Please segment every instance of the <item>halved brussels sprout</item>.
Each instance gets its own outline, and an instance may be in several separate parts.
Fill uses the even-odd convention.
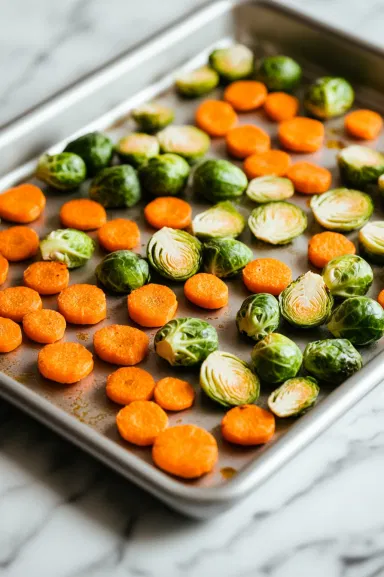
[[[89,190],[89,194],[90,198],[100,203],[106,208],[130,208],[137,204],[141,197],[141,189],[139,180],[135,169],[129,165],[116,166],[108,167],[100,171],[92,181]]]
[[[384,194],[384,174],[381,174],[378,179],[377,185],[378,183],[379,190],[382,195]]]
[[[288,202],[280,201],[278,202],[269,202],[258,207],[253,210],[248,220],[249,228],[256,238],[270,244],[276,245],[280,245],[289,243],[304,232],[307,226],[307,217],[303,210],[297,206]]]
[[[296,377],[286,381],[277,389],[271,393],[268,399],[268,407],[275,415],[281,418],[300,416],[315,404],[319,394],[320,390],[316,380],[311,377]]]
[[[244,45],[236,44],[225,48],[216,49],[209,55],[209,64],[219,75],[224,81],[229,82],[249,77],[252,73],[254,68],[254,57],[252,51]]]
[[[88,176],[93,176],[100,170],[108,166],[111,161],[113,153],[113,144],[110,138],[104,134],[99,132],[93,132],[81,136],[67,144],[64,151],[74,153],[81,157],[86,165]]]
[[[219,76],[216,71],[208,66],[203,66],[195,70],[182,72],[177,75],[175,82],[177,90],[181,95],[189,98],[193,98],[207,94],[217,86],[219,82]]]
[[[44,261],[56,261],[66,264],[69,269],[76,268],[82,266],[92,257],[95,247],[95,243],[88,235],[81,231],[73,229],[59,229],[50,232],[40,243],[40,252]]]
[[[367,222],[372,214],[374,207],[371,197],[363,192],[346,188],[337,188],[328,191],[320,195],[316,195],[311,198],[310,205],[316,220],[320,225],[329,230],[340,231],[349,231],[357,229]]]
[[[327,119],[344,114],[352,105],[354,100],[354,91],[351,85],[345,79],[338,77],[323,77],[318,79],[309,86],[304,98],[304,108],[313,116],[320,119]]]
[[[155,335],[154,344],[156,353],[162,358],[168,361],[171,366],[194,366],[199,364],[205,360],[207,356],[218,348],[218,336],[215,328],[207,322],[197,318],[186,317],[174,319],[165,324]]]
[[[207,239],[229,237],[235,238],[241,234],[245,226],[245,219],[236,209],[230,201],[224,201],[215,205],[203,212],[195,216],[192,223],[193,234],[202,239]]]
[[[226,278],[234,276],[244,268],[253,258],[253,254],[251,249],[243,243],[237,240],[230,238],[212,239],[203,246],[203,263],[205,272],[213,274],[221,278]]]
[[[52,155],[44,154],[39,159],[36,171],[36,178],[42,181],[56,189],[64,191],[73,189],[80,185],[86,178],[86,166],[82,158],[76,154],[68,152],[61,153]]]
[[[138,255],[128,250],[119,250],[109,254],[100,262],[95,271],[96,278],[105,289],[114,293],[127,294],[149,282],[150,278],[148,263]]]
[[[308,271],[289,284],[287,288],[279,295],[279,302],[282,315],[291,325],[302,328],[310,328],[319,326],[326,322],[332,312],[333,300],[331,294],[322,277],[318,274]]]
[[[202,259],[202,246],[199,240],[185,231],[172,229],[167,227],[163,227],[152,236],[148,244],[147,251],[147,255],[150,263],[157,272],[164,277],[176,281],[182,281],[186,280],[197,273],[201,265]]]
[[[265,83],[269,91],[292,91],[300,84],[302,73],[301,67],[296,61],[289,57],[281,55],[275,55],[271,56],[267,56],[260,61],[257,74],[258,79]]]
[[[366,294],[373,281],[373,272],[369,264],[362,258],[356,255],[345,255],[332,259],[325,267],[322,274],[325,283],[334,297],[348,298],[354,296],[362,296]]]
[[[194,192],[203,196],[209,201],[214,202],[231,199],[235,199],[241,197],[248,184],[246,175],[242,170],[232,163],[228,161],[220,159],[209,159],[199,165],[196,169],[193,176],[193,186]]]
[[[339,384],[345,380],[357,371],[361,369],[363,364],[361,356],[348,339],[326,339],[309,343],[304,350],[303,364],[306,371],[320,380],[334,384]]]
[[[257,342],[264,338],[269,334],[272,333],[278,328],[280,320],[280,311],[278,301],[273,295],[265,293],[251,295],[244,300],[236,316],[236,324],[239,332],[251,338]]]
[[[226,352],[220,351],[215,351],[209,355],[203,363],[200,370],[200,386],[211,399],[226,407],[231,406],[237,406],[252,403],[259,397],[260,391],[260,381],[247,364],[236,356]]]
[[[353,344],[359,346],[367,345],[377,341],[384,335],[384,310],[376,300],[362,296],[345,299],[334,311],[327,326],[334,337],[347,339]]]
[[[338,154],[337,161],[342,182],[348,186],[354,187],[358,189],[363,189],[369,184],[376,184],[378,177],[384,173],[384,155],[378,151],[366,146],[358,145],[352,145],[342,149]]]
[[[157,135],[160,145],[161,152],[166,153],[174,153],[184,158],[190,164],[195,163],[205,155],[209,149],[210,145],[210,139],[208,135],[198,128],[190,125],[180,125],[176,126],[171,126],[163,130]]]
[[[251,354],[252,361],[255,371],[262,381],[273,384],[280,383],[288,379],[296,376],[302,364],[302,354],[298,346],[289,338],[281,334],[275,333],[271,333],[255,345]]]
[[[142,105],[132,110],[132,116],[140,128],[143,132],[152,133],[161,130],[173,122],[175,114],[173,109],[157,102],[151,102]]]
[[[253,201],[259,203],[267,203],[273,201],[280,201],[285,200],[293,196],[294,192],[294,184],[287,178],[272,176],[263,176],[255,178],[250,181],[246,190],[246,195]]]
[[[179,194],[185,187],[188,180],[190,169],[188,164],[185,159],[178,155],[169,153],[156,156],[148,160],[148,162],[141,167],[139,171],[139,175],[140,181],[144,189],[155,196],[174,196]]]
[[[359,244],[360,252],[370,261],[377,264],[384,264],[384,221],[373,221],[375,222],[367,223],[359,232]]]
[[[155,136],[150,135],[143,133],[132,133],[122,138],[116,146],[116,151],[121,161],[131,165],[135,167],[139,167],[146,163],[149,159],[158,155],[160,150],[159,142]]]

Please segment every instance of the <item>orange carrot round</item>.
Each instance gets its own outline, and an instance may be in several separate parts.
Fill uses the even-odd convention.
[[[243,125],[230,129],[226,136],[226,144],[228,153],[235,158],[243,159],[250,155],[263,153],[269,150],[270,146],[270,137],[264,130],[254,125]]]
[[[295,96],[282,92],[275,92],[268,94],[264,104],[264,110],[269,118],[274,121],[279,122],[294,118],[297,114],[299,107],[299,100]]]
[[[251,80],[242,80],[240,81],[236,81],[230,84],[224,91],[224,100],[231,104],[234,109],[239,112],[245,112],[257,109],[263,105],[267,97],[267,88],[263,83]]]
[[[377,113],[368,109],[359,109],[351,112],[344,117],[344,125],[347,132],[352,136],[359,139],[368,140],[372,140],[376,138],[382,129],[383,125],[383,118]]]
[[[110,325],[95,332],[94,337],[94,346],[96,354],[103,360],[110,363],[119,365],[128,366],[135,365],[142,361],[148,352],[149,340],[148,336],[141,330],[129,326],[121,325]]]
[[[28,259],[36,255],[39,247],[39,238],[36,232],[31,228],[23,226],[16,226],[0,231],[0,252],[9,262],[16,262]]]
[[[242,405],[229,410],[223,418],[221,425],[223,438],[228,441],[235,444],[246,446],[258,445],[266,443],[273,437],[275,430],[275,418],[273,414],[255,405]]]
[[[106,392],[107,396],[113,401],[118,404],[127,405],[135,401],[144,401],[152,398],[155,387],[155,382],[152,376],[146,371],[137,367],[123,367],[110,374],[107,379]]]
[[[224,307],[228,302],[228,287],[223,281],[213,274],[205,273],[198,273],[187,280],[184,286],[184,294],[189,301],[196,305],[206,309],[216,309]]]
[[[278,129],[278,137],[281,144],[286,149],[296,152],[308,153],[317,151],[323,145],[324,137],[324,126],[320,121],[304,117],[297,117],[281,122]]]
[[[99,288],[93,285],[85,284],[75,284],[63,290],[58,297],[58,307],[59,311],[69,323],[76,324],[89,325],[96,324],[106,318],[106,298],[104,292]]]
[[[138,324],[144,327],[161,327],[174,317],[178,304],[175,293],[167,286],[150,283],[133,291],[127,296],[128,312],[131,319]]]
[[[63,316],[59,313],[53,310],[47,309],[40,309],[42,310],[33,311],[25,315],[22,321],[23,325],[23,329],[28,338],[36,342],[46,344],[53,343],[63,338],[66,327],[66,322]]]
[[[34,221],[39,218],[45,207],[46,199],[40,188],[31,184],[22,184],[13,188],[9,189],[0,195],[0,217],[5,220],[22,224],[26,224]]]
[[[310,162],[298,162],[289,168],[286,175],[292,182],[296,191],[305,194],[320,194],[327,191],[330,187],[332,179],[331,172],[325,168]]]
[[[184,410],[192,406],[195,398],[195,392],[192,386],[186,381],[173,377],[165,377],[157,382],[154,392],[154,396],[156,403],[160,405],[163,409],[173,411],[179,411]]]
[[[42,308],[42,302],[38,293],[30,288],[17,286],[18,287],[11,287],[0,291],[0,316],[11,319],[16,322],[21,322],[23,318],[27,313],[38,310]]]
[[[191,206],[184,200],[174,197],[158,197],[145,206],[144,213],[145,219],[153,228],[158,229],[165,227],[176,229],[184,229],[190,225],[192,212]]]
[[[139,446],[148,446],[153,445],[157,436],[168,426],[168,417],[162,408],[152,401],[143,401],[134,401],[130,404],[119,411],[116,418],[117,426],[120,434],[126,441]]]
[[[206,100],[197,108],[195,117],[197,126],[211,136],[216,137],[224,136],[232,128],[237,124],[237,115],[229,103],[217,100]]]
[[[119,218],[110,221],[101,226],[98,231],[98,239],[102,247],[106,250],[112,252],[119,250],[131,250],[140,244],[140,232],[136,223],[127,219]]]
[[[41,375],[47,379],[63,384],[71,384],[77,382],[86,377],[92,372],[94,364],[92,355],[82,344],[71,342],[64,342],[60,343],[48,344],[41,349],[38,356],[38,368]]]
[[[284,176],[288,171],[291,161],[290,157],[286,152],[278,150],[269,150],[260,154],[254,154],[245,159],[244,166],[244,170],[248,178],[251,179],[261,176],[271,175],[280,176]]]
[[[86,231],[98,229],[106,223],[107,219],[107,215],[103,206],[98,202],[88,199],[74,199],[63,204],[60,211],[60,220],[63,226],[83,231]]]
[[[44,261],[31,264],[24,272],[23,279],[24,285],[36,291],[41,295],[51,295],[56,294],[67,288],[69,281],[69,272],[67,267],[65,264],[53,261]]]
[[[7,353],[12,351],[16,349],[22,342],[22,333],[19,325],[11,319],[7,318],[0,317],[0,353]]]
[[[271,258],[262,258],[251,261],[243,270],[242,273],[245,286],[253,293],[268,293],[277,296],[289,285],[292,280],[292,271],[284,262]]]
[[[384,289],[382,290],[381,290],[379,294],[377,299],[380,305],[384,308]]]
[[[352,254],[352,255],[356,253],[355,245],[346,237],[342,234],[330,231],[326,231],[315,235],[310,239],[308,246],[308,259],[316,268],[322,268],[326,266],[330,260],[339,256]]]
[[[0,253],[0,285],[5,284],[3,283],[7,280],[9,269],[9,264],[7,260]]]

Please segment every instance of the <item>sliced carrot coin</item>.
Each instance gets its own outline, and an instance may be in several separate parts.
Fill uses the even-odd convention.
[[[384,308],[384,288],[379,294],[377,299],[380,305]]]
[[[50,380],[63,384],[71,384],[77,382],[86,377],[92,372],[94,364],[92,355],[82,344],[71,342],[58,343],[48,344],[41,349],[38,356],[38,369],[42,376]]]
[[[107,220],[107,215],[103,206],[98,202],[88,199],[74,199],[63,204],[60,211],[60,220],[63,226],[83,231],[94,230],[99,228],[105,224]]]
[[[0,285],[5,284],[3,283],[7,280],[9,269],[9,264],[7,260],[0,253]]]
[[[11,319],[16,322],[21,322],[23,318],[27,313],[38,310],[42,308],[42,302],[38,293],[30,288],[17,286],[18,287],[11,287],[0,291],[0,316]]]
[[[330,231],[326,231],[315,235],[310,239],[308,246],[308,257],[310,262],[317,268],[323,268],[331,260],[336,257],[356,253],[356,247],[349,239],[342,234]]]
[[[25,286],[33,289],[42,295],[51,295],[56,294],[67,288],[69,281],[69,272],[67,267],[65,264],[53,261],[44,261],[31,264],[24,272],[23,279]]]
[[[16,226],[0,231],[0,252],[9,262],[16,262],[28,259],[36,255],[39,247],[39,238],[36,232],[31,228],[23,226]]]
[[[250,155],[263,153],[269,150],[270,146],[270,137],[264,130],[254,125],[243,125],[230,129],[226,136],[226,144],[228,153],[235,158],[243,159]]]
[[[32,184],[25,183],[7,190],[0,195],[0,217],[5,220],[22,224],[26,224],[34,221],[39,218],[45,207],[46,199],[40,188]]]
[[[167,286],[150,283],[133,291],[127,296],[128,312],[131,319],[138,324],[145,327],[161,327],[174,317],[178,304],[175,293]]]
[[[286,152],[278,150],[269,150],[260,154],[254,154],[245,159],[244,166],[244,170],[248,178],[251,179],[261,176],[271,175],[280,176],[284,176],[287,172],[291,163],[290,157]]]
[[[283,147],[291,151],[307,153],[314,152],[322,147],[324,139],[324,126],[320,121],[304,117],[297,117],[281,122],[278,129],[278,137],[280,142]]]
[[[284,262],[271,258],[261,258],[252,261],[243,269],[242,273],[245,286],[253,293],[268,293],[277,296],[292,282],[292,271]]]
[[[308,194],[320,194],[327,191],[331,187],[332,177],[331,172],[325,168],[310,162],[298,162],[291,166],[287,171],[286,175],[292,182],[297,192]]]
[[[228,287],[223,281],[213,274],[205,273],[198,273],[187,280],[184,286],[184,293],[187,299],[194,304],[206,309],[216,309],[224,307],[228,302]]]
[[[58,297],[58,307],[59,311],[69,323],[76,324],[89,325],[96,324],[106,318],[106,298],[104,292],[99,288],[93,285],[85,284],[75,284],[63,290]]]
[[[7,318],[0,317],[0,353],[7,353],[12,351],[16,349],[22,342],[22,333],[19,325],[12,320]]]
[[[109,398],[116,403],[123,405],[127,405],[131,402],[149,400],[153,397],[153,393],[155,388],[155,382],[152,376],[146,371],[137,367],[123,367],[110,374],[107,379],[106,393]]]
[[[144,213],[145,219],[153,228],[158,229],[165,227],[176,229],[184,229],[189,226],[191,222],[192,208],[186,201],[175,197],[158,197],[145,206]]]
[[[163,409],[173,411],[179,411],[184,410],[192,406],[195,398],[195,392],[192,386],[186,381],[173,377],[165,377],[157,382],[154,392],[154,396],[156,403],[160,405]]]
[[[275,92],[268,94],[264,104],[264,110],[270,119],[279,122],[294,118],[297,114],[299,107],[299,100],[295,96],[282,92]]]
[[[383,118],[377,113],[368,109],[359,109],[351,112],[344,117],[344,125],[347,132],[352,136],[359,139],[368,140],[372,140],[376,138],[382,129],[383,125]]]
[[[242,80],[240,81],[236,81],[230,84],[224,91],[224,100],[230,103],[235,110],[239,112],[244,112],[254,110],[262,106],[267,98],[267,88],[263,83],[251,80]]]
[[[116,418],[117,426],[120,434],[126,441],[139,446],[148,446],[152,445],[159,434],[167,427],[168,421],[168,417],[162,408],[154,402],[148,401],[135,401],[130,404],[119,411]]]
[[[235,126],[237,122],[237,114],[229,103],[217,100],[206,100],[197,108],[195,117],[197,126],[211,136],[216,137],[225,136],[229,130]]]
[[[119,250],[131,250],[140,244],[140,233],[137,223],[126,219],[120,218],[109,221],[99,228],[98,233],[98,239],[102,247],[106,250],[112,252]]]
[[[46,344],[53,343],[63,338],[66,327],[66,322],[63,316],[59,313],[53,310],[47,309],[40,309],[42,310],[33,311],[25,315],[22,321],[23,325],[23,329],[28,338],[36,342]]]
[[[247,446],[257,445],[266,443],[273,437],[275,430],[275,418],[273,414],[255,405],[242,405],[229,410],[223,418],[221,423],[223,437],[228,441],[235,444]]]
[[[143,360],[148,353],[149,339],[147,335],[141,330],[129,326],[121,325],[110,325],[95,332],[94,337],[94,346],[96,354],[103,360],[107,362],[119,365],[129,366],[137,364]]]

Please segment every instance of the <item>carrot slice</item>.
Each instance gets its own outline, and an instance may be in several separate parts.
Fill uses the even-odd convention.
[[[153,445],[157,436],[168,426],[168,417],[162,408],[152,401],[143,401],[135,401],[130,404],[119,411],[116,418],[117,427],[121,436],[127,441],[138,446],[148,446]]]
[[[192,406],[195,398],[195,392],[192,386],[186,381],[173,377],[165,377],[157,382],[154,392],[154,396],[156,403],[160,405],[163,409],[173,411],[179,411],[184,410]]]
[[[138,226],[135,222],[125,219],[120,218],[109,221],[99,228],[98,233],[98,239],[102,247],[106,250],[112,252],[119,250],[130,250],[136,247],[140,242],[140,232]]]
[[[244,283],[249,290],[254,293],[268,293],[277,296],[289,285],[292,280],[292,271],[284,262],[271,258],[262,258],[251,261],[242,271],[243,279]]]
[[[377,299],[380,305],[384,308],[384,289],[382,290],[381,290],[379,294]]]
[[[5,284],[3,283],[7,280],[9,269],[9,264],[7,260],[0,253],[0,285]]]
[[[299,107],[299,100],[295,96],[282,92],[275,92],[268,94],[264,104],[264,110],[270,119],[279,122],[294,118],[297,114]]]
[[[205,273],[198,273],[187,280],[184,286],[184,294],[189,301],[203,308],[210,309],[216,309],[224,307],[228,302],[228,287],[223,281],[213,274]]]
[[[281,122],[278,129],[278,137],[281,145],[289,150],[297,152],[314,152],[322,147],[324,139],[324,126],[320,121],[304,117],[295,117],[295,118]]]
[[[148,352],[149,338],[143,331],[129,326],[121,325],[110,325],[95,332],[94,337],[94,346],[96,354],[103,360],[107,362],[119,365],[129,366],[137,364],[142,361]]]
[[[230,103],[235,110],[239,112],[244,112],[254,110],[262,106],[267,98],[267,88],[263,83],[251,80],[243,80],[231,83],[224,91],[224,100]]]
[[[284,176],[288,171],[291,161],[290,157],[286,152],[278,150],[269,150],[260,154],[254,154],[245,159],[244,166],[244,170],[248,178],[251,179],[261,176],[269,175]]]
[[[344,125],[347,132],[353,137],[365,140],[371,140],[376,138],[382,129],[383,125],[383,118],[377,113],[368,109],[361,109],[359,110],[353,111],[346,115],[344,119]]]
[[[228,153],[232,156],[236,158],[242,159],[253,154],[259,154],[268,151],[270,147],[270,137],[264,130],[254,125],[241,125],[230,130],[226,136],[226,144]]]
[[[7,318],[0,317],[0,353],[7,353],[12,351],[16,349],[22,342],[22,333],[19,325],[12,320]]]
[[[158,435],[154,443],[152,451],[152,456],[155,463],[158,467],[171,474],[184,478],[197,478],[211,471],[218,459],[218,449],[216,440],[209,432],[195,425],[189,424],[168,428]]]
[[[69,272],[67,266],[62,263],[50,261],[32,263],[24,272],[23,279],[25,286],[35,290],[41,295],[51,295],[56,294],[67,288],[69,281]]]
[[[69,323],[76,324],[89,325],[96,324],[106,318],[106,298],[104,292],[99,288],[93,285],[85,284],[75,284],[61,291],[58,297],[58,307],[59,311]]]
[[[326,191],[330,188],[332,177],[331,172],[325,168],[310,162],[298,162],[289,168],[286,175],[292,182],[297,192],[308,194],[320,194]]]
[[[39,238],[36,232],[32,228],[21,226],[16,226],[0,231],[0,252],[9,262],[16,262],[28,259],[36,255],[39,247]]]
[[[223,418],[221,424],[223,437],[228,441],[235,444],[246,446],[258,445],[266,443],[273,437],[275,430],[275,418],[273,414],[255,405],[242,405],[229,410]]]
[[[184,229],[190,225],[192,212],[191,206],[185,201],[181,199],[173,197],[158,197],[145,206],[144,213],[145,219],[153,228],[158,229],[165,227],[176,229]]]
[[[229,103],[217,100],[206,100],[197,108],[195,116],[197,126],[213,137],[218,137],[223,136],[232,128],[237,124],[237,115]]]
[[[33,311],[25,315],[22,320],[24,333],[26,333],[27,337],[36,342],[46,344],[53,343],[63,338],[66,327],[66,322],[63,316],[59,313],[53,310],[47,309],[42,309],[37,311]]]
[[[152,376],[146,371],[137,367],[123,367],[110,374],[107,379],[106,393],[109,398],[116,403],[123,405],[127,405],[131,402],[149,400],[153,397],[153,393],[155,388],[155,382]]]
[[[151,283],[135,290],[127,296],[128,312],[131,319],[138,324],[145,327],[161,327],[174,317],[178,304],[175,293],[167,286]]]
[[[42,376],[50,380],[63,384],[71,384],[77,382],[86,377],[92,372],[94,364],[92,355],[82,344],[71,342],[48,344],[41,349],[38,356],[38,369]]]
[[[26,224],[34,221],[39,218],[45,207],[46,199],[40,188],[31,184],[22,184],[13,188],[9,189],[0,195],[0,217],[5,220],[17,223]]]
[[[42,302],[38,293],[30,288],[17,286],[18,287],[11,287],[0,291],[0,316],[11,319],[16,322],[21,322],[23,318],[27,313],[38,310],[42,308]]]
[[[74,199],[63,204],[60,211],[60,220],[63,226],[83,231],[94,230],[99,228],[105,224],[107,220],[107,215],[103,206],[98,202],[88,199]]]
[[[308,246],[308,256],[309,260],[315,267],[322,268],[326,266],[330,260],[339,256],[351,254],[355,254],[356,250],[355,245],[347,238],[343,234],[327,231],[314,235],[310,240]]]

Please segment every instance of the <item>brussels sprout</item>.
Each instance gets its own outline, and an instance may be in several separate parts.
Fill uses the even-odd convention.
[[[305,370],[312,375],[320,380],[335,384],[339,384],[345,380],[362,367],[362,359],[360,354],[354,347],[348,339],[326,339],[309,343],[304,350],[303,363]]]
[[[249,228],[256,238],[270,244],[279,245],[290,243],[295,238],[303,233],[307,226],[307,217],[303,210],[297,206],[288,202],[280,201],[278,202],[271,202],[261,205],[253,210],[248,220]]]
[[[322,277],[318,274],[308,271],[289,284],[287,288],[279,295],[279,302],[282,315],[291,325],[302,328],[310,328],[318,326],[326,322],[332,312],[333,300],[331,294]]]
[[[152,133],[161,130],[174,121],[174,110],[169,107],[156,102],[150,102],[142,105],[132,110],[132,116],[140,128],[143,132]]]
[[[311,377],[296,377],[286,381],[277,389],[271,393],[268,399],[268,407],[275,415],[281,418],[300,416],[315,404],[319,394],[320,390],[316,380]]]
[[[377,264],[384,264],[384,221],[373,221],[375,222],[367,223],[359,232],[359,244],[360,252],[370,261]]]
[[[119,250],[109,254],[100,262],[95,271],[96,278],[103,287],[107,290],[116,293],[127,294],[149,282],[150,278],[148,263],[138,255],[128,250]]]
[[[348,298],[348,297],[365,295],[373,282],[373,272],[369,264],[361,257],[354,255],[344,255],[331,260],[325,267],[322,274],[325,283],[334,297]]]
[[[102,133],[98,132],[94,132],[83,135],[67,144],[64,151],[74,153],[82,158],[86,166],[88,176],[93,176],[100,170],[106,167],[110,164],[113,154],[113,144],[110,138]]]
[[[296,376],[302,363],[302,354],[298,346],[292,340],[285,336],[277,333],[271,333],[255,345],[251,355],[253,366],[255,371],[262,381],[273,384],[279,383]]]
[[[353,344],[359,346],[367,345],[380,339],[384,334],[384,310],[376,300],[363,296],[358,296],[347,299],[340,304],[334,311],[327,326],[332,335],[337,338],[347,339]]]
[[[260,391],[260,383],[258,377],[254,374],[246,363],[237,357],[229,353],[221,351],[215,351],[209,355],[203,363],[200,370],[200,386],[211,399],[226,407],[231,406],[237,406],[252,403],[259,397]]]
[[[140,168],[139,173],[140,182],[145,190],[155,196],[174,196],[179,194],[185,187],[187,183],[190,170],[188,163],[180,156],[170,153],[157,156],[148,160],[148,162]]]
[[[252,250],[243,243],[237,240],[230,238],[212,239],[203,246],[203,263],[205,272],[213,274],[221,278],[226,278],[234,276],[244,268],[253,258]]]
[[[237,44],[224,48],[216,49],[209,55],[209,65],[218,73],[222,80],[229,82],[249,77],[252,73],[254,68],[254,57],[252,51],[244,45]]]
[[[154,341],[155,350],[157,354],[168,362],[171,366],[194,366],[199,364],[205,360],[207,356],[218,348],[218,336],[215,328],[207,322],[197,318],[186,317],[174,319],[165,324],[162,328],[157,331]]]
[[[82,266],[92,257],[95,247],[94,241],[84,232],[72,229],[59,229],[50,232],[40,243],[40,252],[44,261],[56,261],[66,264],[69,269],[76,268]]]
[[[210,139],[208,135],[197,127],[186,125],[181,126],[171,126],[160,132],[157,136],[160,144],[160,148],[163,153],[174,153],[186,159],[189,164],[195,163],[206,154],[210,146]]]
[[[178,92],[182,95],[189,98],[195,98],[207,94],[217,86],[219,82],[219,77],[216,71],[208,66],[203,66],[192,71],[181,72],[176,78],[175,84]]]
[[[230,237],[235,238],[241,234],[245,226],[245,219],[236,209],[230,201],[224,201],[215,205],[203,212],[195,216],[192,223],[193,234],[202,239]]]
[[[281,55],[264,57],[259,64],[257,76],[267,87],[271,91],[292,91],[300,84],[302,73],[301,67],[296,61],[289,57]]]
[[[351,145],[341,150],[338,154],[337,161],[342,182],[348,186],[354,187],[358,189],[363,189],[369,184],[376,184],[378,177],[384,173],[384,155],[378,151],[362,145]]]
[[[245,299],[236,315],[236,324],[239,332],[251,338],[256,341],[259,341],[278,328],[280,320],[280,313],[278,301],[273,295],[265,293],[251,295]]]
[[[214,202],[230,199],[235,199],[241,197],[247,186],[247,178],[243,171],[232,163],[225,160],[209,159],[198,166],[195,171],[193,177],[193,186],[194,192],[203,196],[208,200]]]
[[[129,165],[116,166],[108,167],[99,172],[92,181],[90,186],[89,193],[90,198],[100,203],[106,208],[130,208],[137,204],[141,197],[141,189],[139,180],[135,169]]]
[[[142,133],[132,133],[122,138],[116,146],[116,151],[121,161],[131,165],[135,167],[139,167],[146,163],[149,159],[158,155],[160,148],[157,137]]]
[[[185,231],[172,229],[167,227],[163,227],[152,236],[148,244],[147,253],[150,263],[157,272],[164,277],[176,281],[184,281],[196,274],[201,265],[202,259],[202,246],[199,240]]]
[[[86,166],[82,158],[76,154],[68,152],[64,152],[53,155],[44,154],[39,159],[36,171],[36,178],[42,181],[56,189],[64,191],[73,189],[80,185],[86,178]]]
[[[338,77],[323,77],[318,79],[309,86],[304,98],[304,108],[313,116],[320,119],[327,119],[344,114],[352,105],[354,100],[354,91],[351,85],[345,79]]]
[[[377,186],[378,184],[379,190],[382,196],[384,195],[384,174],[381,174],[378,179]]]
[[[272,176],[263,176],[252,179],[249,183],[246,192],[247,197],[256,203],[266,203],[272,201],[280,201],[285,200],[293,196],[294,192],[294,187],[292,182],[287,178]]]
[[[329,230],[344,231],[349,231],[357,229],[367,222],[372,214],[374,207],[371,197],[363,192],[346,188],[337,188],[328,191],[320,195],[316,195],[311,198],[310,205],[316,220],[320,225]]]

